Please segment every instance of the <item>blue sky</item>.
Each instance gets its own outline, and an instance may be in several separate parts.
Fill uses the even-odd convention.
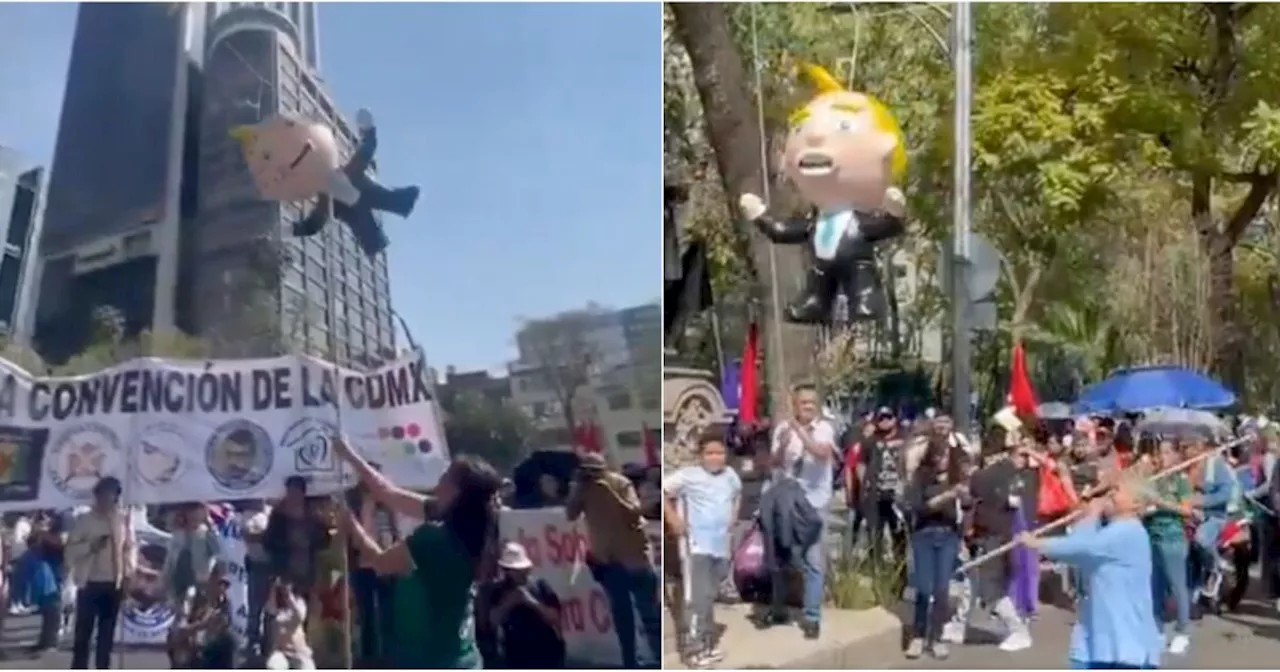
[[[385,183],[421,185],[424,194],[410,220],[387,219],[393,301],[435,367],[494,368],[514,356],[513,335],[520,321],[595,302],[620,308],[657,299],[660,285],[661,75],[661,9],[659,4],[324,4],[320,9],[321,75],[348,115],[363,106],[375,112],[380,128],[379,170]],[[52,156],[76,11],[74,4],[0,4],[0,140],[46,166]]]

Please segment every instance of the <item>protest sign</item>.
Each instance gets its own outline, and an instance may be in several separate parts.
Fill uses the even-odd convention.
[[[559,597],[562,606],[561,623],[569,658],[578,663],[611,667],[620,664],[621,655],[608,600],[602,588],[594,579],[584,563],[588,542],[582,521],[569,522],[562,507],[503,511],[499,522],[503,541],[516,541],[523,545],[534,565],[533,576],[546,581]],[[641,656],[647,656],[652,660],[660,660],[660,656],[649,650],[642,632],[637,632],[637,646]],[[653,546],[658,527],[651,525],[648,531]]]
[[[163,645],[175,619],[174,607],[169,604],[161,576],[168,551],[171,534],[152,526],[147,519],[144,507],[132,507],[129,511],[129,526],[133,533],[137,546],[136,570],[130,582],[130,591],[122,601],[116,634],[116,641],[132,645]]]
[[[435,400],[420,359],[407,358],[364,373],[334,367],[308,355],[265,359],[194,361],[147,358],[132,360],[93,374],[64,379],[33,376],[5,360],[0,360],[0,511],[65,508],[89,502],[93,485],[103,476],[114,476],[124,483],[124,499],[134,505],[279,497],[286,478],[297,474],[308,479],[312,494],[332,493],[354,484],[354,474],[345,473],[330,443],[340,428],[356,449],[407,488],[431,489],[448,464],[448,450],[440,429]]]

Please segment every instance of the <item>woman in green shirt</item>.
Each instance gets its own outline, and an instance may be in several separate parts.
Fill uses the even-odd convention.
[[[344,523],[356,548],[378,574],[399,577],[393,589],[393,614],[388,650],[389,666],[413,669],[480,669],[481,661],[475,642],[474,611],[475,585],[492,573],[496,554],[497,525],[496,496],[502,481],[494,469],[483,461],[466,455],[455,459],[441,477],[431,498],[396,487],[341,441],[336,441],[338,453],[357,470],[373,497],[389,508],[427,520],[405,539],[386,549],[380,548],[353,513],[347,510]]]
[[[1156,481],[1154,503],[1144,519],[1152,544],[1152,563],[1153,603],[1157,624],[1164,624],[1166,596],[1172,596],[1176,606],[1176,617],[1174,635],[1169,644],[1169,652],[1174,655],[1184,655],[1189,647],[1188,626],[1190,618],[1190,599],[1187,575],[1189,544],[1186,534],[1187,516],[1192,515],[1191,501],[1193,490],[1185,473],[1177,473]],[[1155,471],[1171,467],[1182,461],[1181,453],[1176,443],[1168,439],[1160,441],[1155,458]]]

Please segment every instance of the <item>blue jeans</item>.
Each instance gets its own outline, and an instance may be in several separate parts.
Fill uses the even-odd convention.
[[[931,642],[940,637],[943,627],[950,616],[948,607],[950,603],[950,583],[956,567],[960,544],[960,537],[956,530],[946,527],[931,526],[920,529],[912,533],[911,546],[913,565],[913,584],[915,588],[914,616],[913,620],[914,636]]]
[[[600,584],[608,599],[616,635],[619,641],[622,668],[633,669],[639,667],[637,653],[637,613],[650,647],[650,653],[660,660],[662,639],[658,576],[651,567],[631,568],[614,563],[592,565],[593,578]]]
[[[808,548],[799,561],[803,578],[803,614],[805,619],[813,623],[820,623],[822,606],[824,595],[824,581],[826,565],[826,545],[824,535],[819,541]],[[774,613],[784,613],[787,584],[783,573],[775,572],[772,578],[772,606]]]
[[[1197,528],[1194,537],[1194,542],[1204,550],[1215,564],[1209,570],[1216,571],[1221,560],[1221,555],[1217,543],[1218,538],[1227,521],[1225,517],[1214,516],[1206,518]]]
[[[1163,624],[1165,600],[1167,596],[1172,596],[1176,605],[1175,633],[1186,634],[1190,616],[1190,597],[1187,580],[1189,545],[1185,539],[1153,540],[1152,549],[1153,569],[1152,574],[1153,604],[1157,624]]]

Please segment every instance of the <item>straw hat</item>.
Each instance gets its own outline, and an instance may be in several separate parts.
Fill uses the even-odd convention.
[[[1019,418],[1015,409],[1011,406],[1007,406],[996,413],[993,417],[993,421],[1004,429],[1007,433],[1012,434],[1021,430],[1023,424]]]
[[[533,564],[528,555],[524,546],[517,542],[507,542],[503,548],[498,563],[499,567],[512,570],[526,570],[532,568]]]

